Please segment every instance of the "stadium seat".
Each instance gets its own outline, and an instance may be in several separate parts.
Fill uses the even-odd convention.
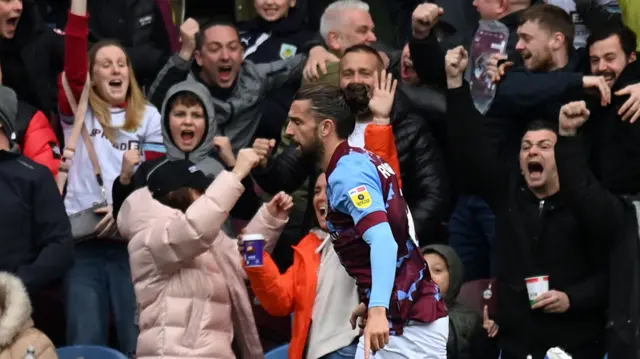
[[[289,345],[287,344],[282,346],[281,346],[274,349],[265,354],[265,359],[288,359],[288,355]]]
[[[86,345],[79,345],[75,346],[71,346],[58,348],[56,351],[58,359],[128,359],[125,355],[113,349],[107,347]]]

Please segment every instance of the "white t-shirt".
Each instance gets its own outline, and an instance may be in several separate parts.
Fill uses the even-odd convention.
[[[348,142],[351,147],[365,148],[365,133],[366,129],[370,122],[356,122],[354,130],[348,139]]]
[[[127,150],[141,147],[140,142],[147,143],[163,143],[161,115],[153,105],[146,105],[143,122],[135,132],[128,132],[121,129],[117,131],[117,146],[113,145],[106,136],[101,125],[89,108],[84,122],[93,142],[100,166],[108,203],[112,205],[112,186],[115,179],[120,175],[124,154]],[[66,211],[68,215],[90,208],[97,203],[103,202],[102,191],[95,177],[93,166],[85,147],[83,139],[80,136],[67,180],[67,193],[64,200]],[[122,127],[125,122],[125,109],[113,108],[111,115],[112,124],[116,127]],[[73,124],[73,116],[66,116],[62,115],[62,123],[65,141],[69,138]]]

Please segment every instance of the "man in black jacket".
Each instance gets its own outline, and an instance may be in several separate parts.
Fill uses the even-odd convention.
[[[399,158],[403,190],[415,224],[417,237],[421,245],[442,241],[439,231],[441,222],[446,218],[449,196],[449,188],[443,163],[438,149],[422,118],[408,107],[408,101],[402,92],[397,92],[390,118]],[[289,191],[297,189],[309,175],[309,171],[313,166],[296,157],[294,145],[292,150],[286,151],[269,161],[266,168],[254,170],[253,177],[261,187],[270,193],[277,189]],[[374,72],[383,71],[384,65],[377,51],[366,45],[356,45],[346,50],[340,62],[340,87],[344,89],[351,83],[364,84],[370,89],[374,86]],[[364,147],[364,136],[370,123],[358,122],[350,140],[353,146]],[[257,151],[265,151],[261,147]]]
[[[461,151],[462,163],[477,182],[480,192],[495,213],[498,257],[498,313],[494,319],[499,326],[498,338],[503,359],[524,358],[529,354],[535,359],[542,359],[549,348],[562,347],[576,359],[601,359],[605,353],[604,330],[608,288],[608,252],[611,242],[619,238],[628,220],[624,201],[606,190],[597,182],[589,169],[580,138],[575,136],[576,130],[589,116],[584,102],[572,103],[563,107],[560,114],[560,126],[537,122],[530,125],[521,142],[519,169],[514,169],[503,142],[504,131],[499,122],[482,116],[474,109],[468,85],[463,82],[463,72],[468,60],[467,52],[460,47],[447,52],[446,65],[451,142]],[[548,275],[549,291],[534,298],[528,296],[524,278]]]
[[[21,155],[17,145],[13,140],[15,136],[13,125],[17,111],[17,95],[8,87],[0,87],[0,207],[3,211],[0,217],[0,270],[16,274],[23,282],[31,298],[37,297],[42,291],[63,278],[73,261],[73,245],[69,221],[54,179],[49,169]]]

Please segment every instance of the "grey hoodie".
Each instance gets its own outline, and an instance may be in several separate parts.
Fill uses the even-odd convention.
[[[450,328],[447,349],[447,359],[484,359],[485,356],[480,357],[475,353],[478,348],[471,348],[479,344],[475,336],[479,334],[486,336],[482,329],[482,319],[480,315],[467,308],[458,302],[457,299],[463,284],[464,272],[464,267],[459,257],[454,250],[450,246],[436,244],[427,246],[422,250],[423,254],[435,253],[442,257],[445,261],[448,267],[449,275],[449,287],[447,292],[444,297],[448,312],[450,321]],[[492,357],[488,355],[485,357]]]
[[[187,78],[186,81],[176,84],[169,89],[162,105],[161,112],[163,120],[162,133],[167,152],[166,153],[166,159],[170,161],[186,159],[194,163],[208,176],[216,176],[226,168],[218,161],[210,156],[213,146],[213,140],[217,132],[217,125],[215,119],[215,113],[209,92],[205,86],[198,82]],[[188,92],[192,93],[198,97],[203,105],[205,110],[205,115],[208,121],[205,130],[206,131],[200,144],[191,153],[185,153],[176,146],[171,135],[169,125],[169,116],[170,110],[168,104],[172,97],[181,92]]]

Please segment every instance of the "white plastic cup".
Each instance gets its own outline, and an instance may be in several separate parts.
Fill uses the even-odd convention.
[[[245,267],[262,267],[264,264],[264,243],[265,239],[262,234],[249,234],[243,236],[242,239],[244,246],[244,251]]]
[[[525,278],[526,285],[528,293],[530,304],[533,306],[537,297],[549,291],[549,276],[536,276],[534,277]]]

